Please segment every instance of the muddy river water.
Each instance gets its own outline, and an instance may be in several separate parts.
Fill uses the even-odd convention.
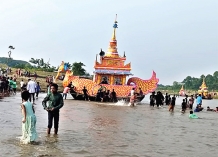
[[[171,157],[218,157],[218,113],[204,111],[196,114],[203,119],[188,119],[189,113],[181,114],[180,109],[182,98],[178,98],[176,107],[174,113],[169,113],[166,106],[161,108],[151,107],[148,104],[148,96],[146,96],[144,101],[135,107],[130,107],[120,104],[104,104],[93,102],[75,101],[69,96],[60,112],[60,127],[58,136],[56,137],[52,134],[49,136],[46,135],[47,120],[47,112],[43,110],[41,102],[45,94],[41,94],[35,106],[37,121],[37,130],[39,137],[36,143],[25,145],[21,144],[18,138],[21,134],[21,115],[20,104],[21,100],[19,92],[17,95],[5,98],[0,101],[0,157],[42,157],[46,156],[57,157],[109,157]],[[218,100],[203,100],[203,107],[209,106],[214,109],[218,104]]]

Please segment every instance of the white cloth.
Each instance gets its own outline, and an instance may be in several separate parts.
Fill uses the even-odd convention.
[[[22,80],[20,83],[20,87],[22,88],[24,84],[24,82]]]
[[[36,83],[34,81],[30,80],[27,85],[27,89],[29,92],[30,93],[35,93]]]
[[[135,94],[133,93],[136,91],[132,90],[131,90],[130,94],[131,96]]]

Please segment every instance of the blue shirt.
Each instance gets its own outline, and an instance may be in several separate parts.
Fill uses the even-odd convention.
[[[40,85],[36,85],[36,92],[40,92],[41,88],[40,89]]]
[[[202,104],[202,97],[200,96],[198,96],[196,100],[197,105],[200,104]]]

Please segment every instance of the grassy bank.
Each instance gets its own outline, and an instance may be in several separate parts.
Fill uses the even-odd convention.
[[[174,95],[178,95],[179,93],[179,91],[165,90],[155,90],[157,91],[155,92],[160,91],[165,95],[167,92],[169,96],[170,94],[171,96]],[[198,91],[188,90],[187,89],[186,94],[189,96],[193,95],[198,94]],[[211,94],[213,99],[218,99],[218,94],[217,90],[216,92],[210,92],[212,93],[208,92]],[[217,95],[214,96],[213,93],[217,93]]]
[[[39,82],[41,87],[41,91],[43,92],[47,91],[47,87],[48,83],[46,81],[46,77],[49,75],[56,77],[57,73],[55,72],[50,72],[38,71],[36,72],[38,76],[39,77],[35,80],[38,82]],[[18,77],[16,81],[17,81],[17,87],[18,87],[17,89],[19,92],[20,88],[20,83],[22,79],[26,84],[28,81],[29,77],[22,77]],[[58,80],[55,82],[57,83],[59,87],[59,91],[63,91],[62,81]],[[9,77],[13,77],[14,74],[15,76],[16,71],[15,73],[16,69],[12,68],[12,72],[9,76],[8,74]],[[34,79],[34,77],[30,77],[33,81]]]

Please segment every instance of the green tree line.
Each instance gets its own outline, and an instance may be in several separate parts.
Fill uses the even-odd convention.
[[[27,70],[32,72],[37,71],[41,71],[52,72],[57,71],[59,67],[51,66],[49,62],[46,63],[43,58],[39,59],[32,58],[28,61],[34,65],[28,64],[30,63],[26,64],[17,64],[12,67],[17,68],[18,68]],[[68,61],[67,65],[68,63],[68,67],[72,72],[73,70],[74,75],[79,76],[90,76],[90,75],[84,68],[85,64],[81,62],[75,62],[71,64]]]
[[[205,80],[205,82],[208,88],[208,90],[212,91],[213,90],[217,91],[218,89],[218,71],[216,71],[212,74],[214,75],[209,74],[205,76],[205,75],[202,74],[199,78],[188,76],[181,82],[174,81],[172,86],[168,85],[165,86],[161,84],[158,85],[158,90],[170,90],[179,91],[181,88],[183,83],[186,90],[192,90],[197,91],[201,85],[203,81],[204,78]]]

